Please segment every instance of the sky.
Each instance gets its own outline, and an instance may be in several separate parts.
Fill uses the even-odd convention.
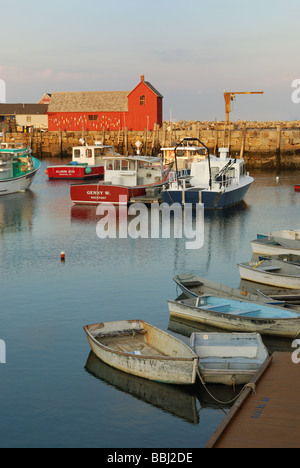
[[[300,79],[299,51],[300,47],[300,0],[253,0],[249,2],[234,0],[100,0],[52,0],[45,2],[38,0],[15,0],[1,4],[0,53],[0,78],[6,82],[6,102],[34,103],[38,101],[45,92],[68,91],[131,91],[139,83],[141,73],[164,97],[163,120],[225,120],[224,90],[233,92],[244,91],[264,91],[263,95],[237,96],[230,116],[231,121],[244,120],[300,120],[300,103],[292,103],[293,82]]]

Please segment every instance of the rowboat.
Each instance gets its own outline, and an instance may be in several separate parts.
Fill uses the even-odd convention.
[[[85,326],[84,329],[93,352],[97,357],[110,366],[130,374],[150,380],[171,384],[190,385],[195,383],[198,364],[198,358],[191,348],[183,342],[169,334],[141,320],[125,320],[114,322],[107,322]]]
[[[175,301],[168,301],[169,309],[171,317],[175,317],[200,323],[231,331],[246,332],[253,332],[265,335],[272,335],[296,338],[300,332],[300,314],[291,310],[273,306],[218,297],[206,295],[198,298]]]
[[[256,239],[251,242],[253,253],[257,254],[278,255],[292,254],[293,255],[300,255],[300,230],[283,230],[281,231],[277,231],[266,234],[258,234]]]
[[[267,298],[272,299],[276,301],[279,300],[284,301],[284,303],[289,305],[290,308],[293,305],[300,305],[300,290],[290,289],[279,289],[274,289],[258,290],[258,293],[266,297]]]
[[[279,288],[296,289],[300,289],[300,266],[296,265],[276,259],[271,259],[267,260],[263,260],[257,263],[252,261],[238,264],[240,272],[241,278],[246,280]]]
[[[269,355],[260,335],[256,333],[192,333],[190,340],[191,346],[199,358],[199,370],[203,383],[214,383],[232,386],[245,384],[249,383],[265,361]]]
[[[274,231],[267,233],[263,234],[261,233],[257,234],[257,239],[259,239],[267,237],[275,237],[292,240],[300,240],[300,231],[299,229],[297,230],[284,230]]]
[[[174,280],[181,290],[187,297],[192,298],[198,297],[206,294],[210,294],[215,296],[232,298],[234,299],[243,300],[259,303],[268,303],[272,305],[283,305],[285,301],[277,300],[272,300],[271,298],[263,296],[259,294],[249,293],[245,288],[241,289],[236,289],[226,285],[217,283],[210,280],[204,279],[192,274],[183,274],[175,276]]]
[[[0,143],[0,195],[7,195],[19,192],[23,192],[29,189],[40,166],[40,161],[33,157],[31,149],[20,144],[20,145],[12,143]]]

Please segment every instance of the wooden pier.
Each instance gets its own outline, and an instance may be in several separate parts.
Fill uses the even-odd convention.
[[[300,448],[300,365],[292,362],[292,351],[288,353],[275,352],[265,363],[253,380],[250,386],[245,389],[206,446],[206,448]]]

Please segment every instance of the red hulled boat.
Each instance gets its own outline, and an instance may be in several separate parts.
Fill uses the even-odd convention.
[[[63,165],[51,166],[46,169],[45,173],[48,175],[49,179],[80,179],[103,178],[104,174],[104,157],[109,156],[115,156],[116,154],[113,146],[104,145],[100,142],[95,142],[95,145],[89,145],[74,147],[72,153],[72,160],[70,163]]]
[[[89,184],[78,184],[72,185],[70,191],[71,195],[71,199],[74,204],[92,205],[107,204],[121,205],[130,203],[131,198],[144,195],[147,189],[161,186],[168,181],[169,169],[164,169],[162,162],[160,158],[135,156],[129,157],[116,156],[114,157],[108,157],[104,158],[105,164],[105,169],[104,182]]]

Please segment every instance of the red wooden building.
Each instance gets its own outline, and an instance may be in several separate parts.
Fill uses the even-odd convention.
[[[149,82],[144,80],[144,75],[142,75],[140,83],[131,91],[97,92],[56,92],[52,93],[50,103],[48,109],[48,127],[49,131],[80,131],[84,130],[89,131],[110,130],[123,130],[126,126],[129,130],[142,131],[146,128],[153,130],[155,123],[162,127],[163,115],[162,105],[163,97]]]

